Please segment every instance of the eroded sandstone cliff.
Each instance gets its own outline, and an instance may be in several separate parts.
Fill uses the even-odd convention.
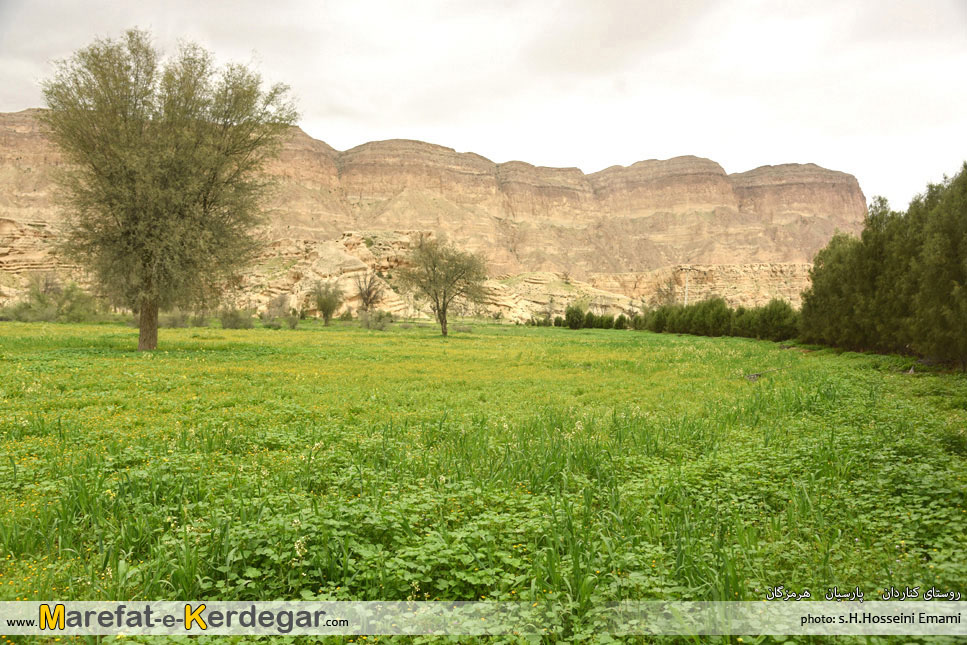
[[[643,161],[587,174],[578,169],[537,167],[520,161],[496,163],[478,155],[418,141],[400,140],[372,142],[341,152],[295,128],[279,159],[267,170],[279,181],[269,205],[267,233],[275,241],[248,278],[248,298],[258,304],[286,289],[296,299],[305,295],[312,280],[378,269],[345,232],[366,231],[370,234],[405,235],[399,231],[421,231],[446,236],[462,247],[485,254],[493,276],[531,275],[531,281],[493,281],[493,305],[516,313],[540,309],[541,301],[560,285],[580,284],[591,300],[605,292],[632,301],[648,296],[646,285],[687,274],[695,292],[722,295],[735,304],[757,303],[775,294],[795,302],[807,281],[806,265],[836,230],[858,232],[865,212],[865,198],[854,176],[808,164],[769,166],[729,175],[714,161],[691,156]],[[50,172],[63,162],[35,119],[36,110],[0,115],[0,301],[17,297],[29,272],[66,268],[50,251],[62,221]],[[288,264],[301,267],[281,281],[272,271]],[[538,282],[546,294],[535,296]]]

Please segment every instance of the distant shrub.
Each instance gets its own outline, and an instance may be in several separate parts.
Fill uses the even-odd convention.
[[[576,305],[569,305],[565,311],[564,321],[567,327],[573,330],[579,329],[584,325],[585,315],[582,309]]]
[[[99,316],[98,308],[96,299],[72,282],[65,287],[58,301],[58,318],[67,322],[89,322],[97,320]]]
[[[286,325],[291,329],[296,329],[298,325],[300,320],[300,316],[293,314],[284,317],[283,319]]]
[[[207,311],[200,311],[202,312],[197,312],[191,317],[190,321],[191,327],[207,327],[209,324],[209,315]]]
[[[551,319],[548,315],[544,314],[539,316],[532,316],[525,324],[529,326],[548,327],[552,325]]]
[[[557,315],[554,319],[554,326],[557,327],[563,327],[565,322],[563,317]]]
[[[343,301],[343,296],[342,292],[336,284],[331,282],[325,283],[318,281],[314,285],[311,296],[316,306],[317,310],[322,317],[325,325],[329,324],[335,312],[341,305]]]
[[[159,328],[187,328],[189,324],[189,313],[176,309],[171,311],[163,313],[159,315],[158,324]]]
[[[351,310],[347,309],[338,317],[339,321],[348,322],[353,320],[353,314]]]
[[[73,283],[64,286],[50,273],[31,276],[26,297],[22,300],[3,310],[3,318],[24,322],[92,322],[101,318],[95,298]]]
[[[289,298],[288,294],[279,294],[271,299],[267,305],[265,310],[258,316],[265,322],[283,317],[289,314]]]
[[[724,299],[717,297],[687,305],[666,304],[630,317],[620,313],[617,317],[610,314],[595,315],[589,311],[585,312],[573,305],[567,307],[562,323],[572,329],[587,328],[648,330],[658,333],[676,333],[709,336],[745,336],[773,340],[785,340],[795,337],[799,323],[799,313],[785,301],[774,299],[764,307],[749,309],[742,307],[732,310]]]
[[[392,322],[392,314],[388,312],[379,310],[373,311],[360,311],[358,316],[361,326],[365,328],[382,331],[386,329],[387,325]]]
[[[253,315],[250,310],[243,310],[232,308],[225,308],[220,311],[218,315],[220,321],[223,329],[252,329],[254,326]]]

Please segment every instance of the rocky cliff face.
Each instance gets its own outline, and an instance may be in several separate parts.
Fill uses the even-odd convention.
[[[341,152],[295,128],[280,157],[268,170],[279,182],[270,204],[268,234],[275,242],[260,267],[285,264],[307,249],[337,248],[365,265],[369,260],[346,249],[345,232],[429,231],[449,238],[462,247],[486,255],[493,275],[543,274],[546,284],[557,284],[550,276],[636,300],[653,272],[683,265],[708,271],[709,290],[736,302],[750,303],[775,293],[796,301],[807,277],[798,266],[808,262],[836,231],[857,232],[862,226],[866,200],[854,176],[808,164],[768,166],[730,176],[715,161],[689,156],[665,160],[648,160],[587,174],[575,168],[544,168],[517,161],[498,164],[478,155],[418,141],[396,140],[369,143]],[[0,300],[15,297],[29,271],[64,268],[49,252],[62,218],[56,205],[51,172],[62,160],[35,120],[36,110],[0,115]],[[265,272],[257,267],[249,280],[253,300],[263,300],[273,289],[256,278]],[[313,260],[311,274],[332,275],[322,264],[325,253]],[[303,280],[294,280],[291,293],[297,295]]]

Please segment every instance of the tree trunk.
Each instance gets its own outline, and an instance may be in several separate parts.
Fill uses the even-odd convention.
[[[156,349],[157,345],[158,331],[158,304],[156,300],[143,299],[141,303],[139,318],[139,334],[138,351],[150,351]]]
[[[438,316],[438,320],[441,326],[442,336],[446,337],[448,333],[447,330],[447,318],[445,310],[441,310]]]

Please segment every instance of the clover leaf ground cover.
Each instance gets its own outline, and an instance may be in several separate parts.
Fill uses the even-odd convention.
[[[0,599],[519,599],[558,602],[576,624],[591,620],[600,602],[627,599],[762,599],[771,584],[824,592],[828,586],[859,587],[870,597],[887,585],[967,589],[967,438],[967,379],[959,373],[904,374],[906,359],[781,348],[775,343],[630,332],[479,326],[445,340],[429,327],[373,332],[349,325],[288,330],[163,329],[158,353],[134,353],[136,332],[124,327],[3,323],[0,334]],[[775,369],[752,383],[742,375]]]

